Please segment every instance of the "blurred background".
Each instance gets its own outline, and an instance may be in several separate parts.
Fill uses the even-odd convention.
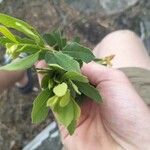
[[[0,0],[0,12],[5,13],[18,18],[26,21],[38,29],[41,34],[51,31],[60,27],[63,29],[67,37],[71,38],[77,35],[81,38],[82,43],[92,48],[107,34],[112,31],[120,29],[129,29],[134,31],[142,38],[146,45],[148,50],[150,51],[150,1],[148,0]],[[33,99],[35,98],[38,93],[40,89],[35,74],[35,86],[34,90],[31,94],[25,95],[21,95],[16,88],[11,88],[4,92],[0,96],[0,150],[22,150],[20,149],[29,150],[60,150],[61,146],[56,125],[54,121],[52,113],[49,114],[49,118],[45,121],[39,125],[32,125],[30,117]],[[4,50],[0,48],[0,63],[2,64],[3,60]]]

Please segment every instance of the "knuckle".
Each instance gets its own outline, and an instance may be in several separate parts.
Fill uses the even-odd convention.
[[[116,80],[124,79],[127,79],[126,75],[125,74],[125,73],[120,70],[114,69],[112,69],[109,74],[110,77],[108,77]]]

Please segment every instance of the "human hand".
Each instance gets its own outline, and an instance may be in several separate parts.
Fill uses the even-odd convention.
[[[83,103],[81,107],[81,117],[75,132],[71,137],[64,128],[60,127],[61,132],[62,136],[62,141],[66,149],[75,150],[84,150],[82,149],[91,150],[95,150],[99,149],[104,150],[122,149],[133,150],[150,150],[150,112],[148,107],[137,93],[125,75],[121,71],[113,69],[107,68],[98,64],[92,62],[86,65],[82,69],[82,73],[87,76],[91,83],[95,85],[100,92],[103,98],[103,103],[97,104],[92,101],[88,100]]]
[[[33,65],[37,68],[43,68],[47,67],[47,66],[44,60],[40,60],[42,61],[39,61],[35,64]],[[43,77],[43,74],[38,73],[38,76],[39,84],[41,84],[41,81]]]

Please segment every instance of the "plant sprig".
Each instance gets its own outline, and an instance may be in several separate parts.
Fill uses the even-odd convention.
[[[98,103],[102,101],[102,99],[99,93],[95,87],[89,83],[87,77],[81,74],[80,69],[83,64],[83,62],[87,63],[95,60],[95,56],[93,54],[90,49],[80,44],[78,38],[76,38],[77,40],[68,41],[63,35],[60,30],[56,30],[48,34],[42,36],[30,25],[23,21],[4,14],[0,14],[0,34],[1,32],[0,41],[0,45],[6,47],[6,52],[13,60],[10,64],[0,67],[0,70],[23,70],[27,69],[31,67],[39,60],[45,60],[47,67],[45,68],[36,68],[37,72],[43,74],[43,78],[41,84],[42,91],[34,101],[33,104],[32,115],[31,115],[33,123],[38,123],[42,122],[46,118],[48,114],[49,108],[54,112],[56,119],[59,123],[64,125],[68,130],[70,134],[73,134],[75,130],[76,124],[80,116],[81,112],[79,105],[79,102],[82,102],[83,97],[87,96],[93,100]],[[10,30],[13,29],[22,33],[23,37],[16,35]],[[18,58],[21,53],[26,53],[28,56],[24,58]],[[98,59],[95,61],[99,61],[102,64],[106,62],[106,60]]]

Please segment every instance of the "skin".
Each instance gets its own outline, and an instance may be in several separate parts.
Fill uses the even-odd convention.
[[[82,73],[87,76],[89,80],[92,84],[96,86],[103,98],[103,103],[97,104],[89,99],[86,100],[81,106],[81,116],[80,118],[74,134],[70,136],[64,127],[60,125],[60,129],[62,141],[64,145],[65,149],[70,150],[132,150],[150,150],[150,111],[148,106],[144,102],[144,101],[135,90],[128,79],[123,72],[120,71],[116,68],[125,67],[137,67],[146,69],[150,71],[150,60],[147,52],[141,39],[134,33],[128,30],[121,30],[109,34],[98,44],[94,50],[95,56],[99,58],[115,54],[115,57],[112,62],[114,68],[107,68],[93,62],[84,65],[82,69]],[[45,66],[44,62],[40,62],[36,65],[40,68]],[[41,76],[39,78],[41,81]]]
[[[97,104],[89,99],[86,100],[81,106],[81,116],[74,134],[70,136],[67,131],[64,127],[60,125],[61,136],[63,144],[67,150],[84,150],[82,149],[90,150],[92,149],[97,150],[101,149],[102,150],[142,150],[140,149],[149,150],[150,148],[150,111],[148,107],[137,93],[124,73],[116,69],[110,68],[105,67],[95,63],[91,61],[91,63],[84,65],[82,69],[82,73],[87,76],[89,80],[92,84],[96,86],[103,98],[103,103]],[[36,66],[40,68],[45,66],[45,62],[39,62]],[[39,76],[39,80],[41,80],[42,76]]]
[[[0,71],[0,93],[1,93],[6,89],[10,88],[11,87],[12,87],[16,82],[18,87],[23,87],[27,84],[28,80],[28,78],[25,71]]]
[[[135,90],[125,75],[120,71],[113,69],[106,68],[95,63],[90,63],[86,65],[82,68],[83,74],[87,76],[91,83],[95,85],[101,94],[103,98],[103,103],[97,104],[89,100],[81,106],[82,114],[76,130],[74,134],[71,137],[63,127],[61,127],[62,140],[66,148],[66,149],[77,150],[84,150],[82,149],[90,150],[92,149],[97,150],[101,149],[102,150],[115,150],[119,149],[134,150],[142,149],[146,150],[150,149],[150,113],[149,109]]]

